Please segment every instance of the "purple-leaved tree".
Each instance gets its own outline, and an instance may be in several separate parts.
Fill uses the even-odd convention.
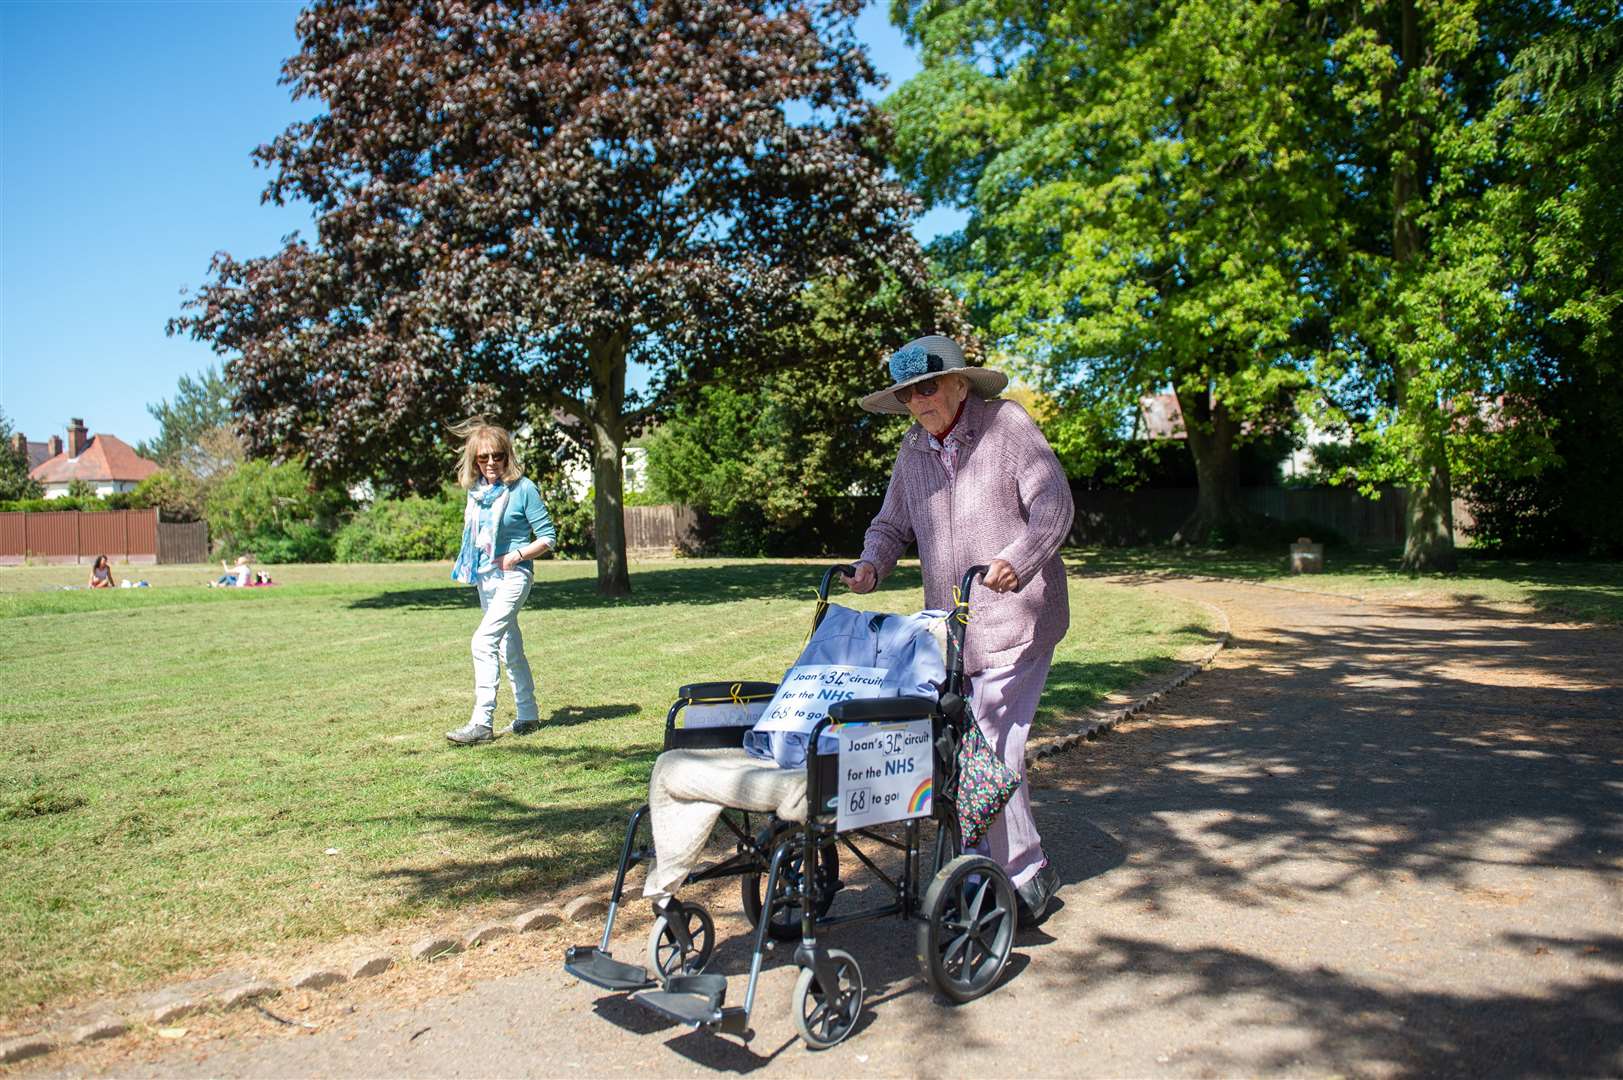
[[[293,236],[277,254],[240,261],[223,252],[169,329],[208,342],[227,359],[240,432],[254,455],[304,454],[314,472],[336,481],[370,479],[406,489],[435,489],[447,476],[446,422],[481,412],[514,426],[548,427],[559,412],[592,461],[599,591],[627,593],[621,447],[679,383],[708,377],[712,358],[737,354],[803,307],[789,301],[817,277],[887,275],[923,286],[922,260],[907,228],[916,207],[883,173],[889,130],[861,95],[877,78],[852,31],[859,0],[547,0],[532,3],[320,0],[298,17],[299,52],[283,68],[294,97],[317,99],[325,110],[255,152],[273,173],[266,200],[306,199],[316,210],[315,242]],[[652,372],[647,394],[627,391],[629,364]]]

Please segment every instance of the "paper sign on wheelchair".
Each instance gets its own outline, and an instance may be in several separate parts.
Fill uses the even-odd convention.
[[[840,831],[922,816],[930,813],[933,790],[932,732],[929,718],[888,724],[842,724],[835,730],[840,743],[839,798],[835,828]]]
[[[819,720],[826,717],[832,704],[841,701],[879,697],[885,674],[884,669],[846,665],[806,665],[792,668],[785,676],[766,711],[753,729],[758,732],[794,732],[809,734]]]

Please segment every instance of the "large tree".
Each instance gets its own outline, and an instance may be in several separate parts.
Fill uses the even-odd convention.
[[[436,490],[446,474],[445,423],[478,412],[515,426],[548,427],[560,413],[593,461],[599,589],[626,593],[621,448],[669,390],[798,310],[788,301],[812,278],[870,261],[918,278],[922,272],[908,231],[912,201],[884,177],[885,124],[862,96],[876,77],[852,30],[858,0],[543,0],[532,2],[319,0],[298,19],[300,50],[283,69],[296,97],[319,100],[325,110],[257,151],[274,173],[266,198],[309,200],[318,215],[316,243],[295,238],[269,258],[215,257],[213,277],[174,324],[228,354],[242,430],[254,453],[304,454],[313,470],[340,479],[376,478],[407,489]],[[627,389],[632,365],[652,374],[646,396]]]
[[[216,367],[211,366],[193,376],[180,376],[175,396],[147,406],[147,411],[160,425],[159,435],[149,443],[144,441],[137,446],[137,452],[168,469],[180,468],[205,476],[213,475],[223,467],[212,441],[218,441],[219,429],[231,427],[233,419],[231,412],[232,387]]]
[[[1499,86],[1490,118],[1508,166],[1506,178],[1486,195],[1478,227],[1488,232],[1499,263],[1517,283],[1507,336],[1534,358],[1538,384],[1525,394],[1538,427],[1551,427],[1551,453],[1534,462],[1546,466],[1534,472],[1523,455],[1506,455],[1465,477],[1475,525],[1472,541],[1527,551],[1575,550],[1600,555],[1623,551],[1623,511],[1614,499],[1595,497],[1610,487],[1616,468],[1611,451],[1623,426],[1623,390],[1619,349],[1623,337],[1623,175],[1623,23],[1614,0],[1577,0],[1514,57],[1509,75]],[[1499,442],[1528,424],[1497,432]]]
[[[1498,4],[1481,0],[1354,0],[1321,4],[1328,65],[1335,75],[1343,141],[1337,153],[1345,213],[1354,238],[1323,279],[1336,298],[1335,346],[1319,378],[1332,404],[1332,420],[1346,420],[1375,453],[1360,477],[1365,483],[1394,482],[1406,492],[1407,518],[1404,564],[1416,570],[1451,569],[1455,564],[1452,505],[1457,479],[1481,467],[1477,452],[1512,441],[1488,435],[1513,433],[1518,467],[1533,472],[1549,455],[1539,418],[1526,410],[1539,377],[1540,348],[1517,326],[1547,320],[1553,313],[1512,233],[1507,203],[1531,188],[1570,190],[1579,202],[1592,183],[1557,154],[1543,161],[1520,160],[1501,93],[1516,57],[1561,25],[1565,6],[1536,0]]]
[[[1287,0],[1190,0],[1160,5],[1059,0],[896,0],[892,15],[922,47],[924,70],[892,96],[901,172],[929,202],[953,204],[969,212],[964,230],[933,248],[967,300],[972,318],[995,346],[1029,361],[1028,373],[1068,411],[1086,410],[1106,418],[1090,426],[1109,438],[1142,395],[1173,390],[1180,402],[1200,484],[1197,510],[1180,534],[1190,541],[1234,534],[1249,517],[1239,502],[1235,448],[1270,427],[1304,381],[1309,356],[1324,342],[1323,295],[1310,284],[1314,262],[1339,241],[1333,164],[1317,153],[1330,90],[1320,38],[1303,5]]]

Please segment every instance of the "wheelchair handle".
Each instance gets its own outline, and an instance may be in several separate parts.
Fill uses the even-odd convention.
[[[969,616],[969,597],[971,588],[977,578],[983,578],[989,569],[989,565],[976,565],[969,568],[963,576],[955,600],[955,607],[948,621],[948,642],[945,692],[959,695],[963,694],[964,672],[963,650]]]
[[[854,564],[840,564],[828,568],[823,574],[818,591],[818,599],[823,602],[827,601],[835,573],[850,576],[856,574],[856,568]]]

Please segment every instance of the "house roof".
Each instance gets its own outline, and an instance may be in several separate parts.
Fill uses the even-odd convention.
[[[30,470],[47,461],[51,456],[48,442],[42,442],[27,441],[26,448],[27,465]]]
[[[88,482],[139,482],[159,469],[155,462],[141,457],[127,444],[112,435],[95,434],[78,458],[70,458],[65,451],[30,470],[30,477],[43,484],[68,483],[76,479]]]

